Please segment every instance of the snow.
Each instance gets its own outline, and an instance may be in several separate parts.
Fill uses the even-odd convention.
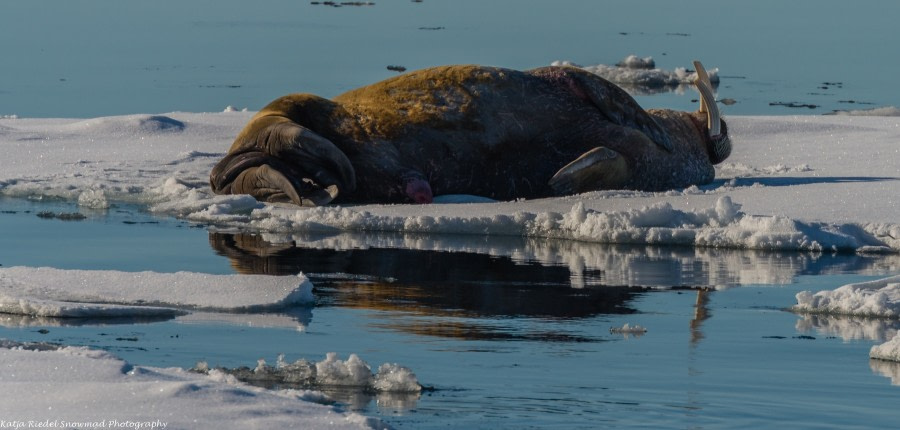
[[[844,285],[834,290],[821,291],[814,294],[808,291],[801,292],[796,295],[797,303],[793,308],[796,312],[850,315],[872,317],[895,318],[900,317],[900,276],[886,278],[867,282]]]
[[[105,352],[81,347],[57,347],[41,344],[19,344],[3,341],[0,350],[0,363],[5,364],[0,379],[4,389],[0,391],[0,402],[3,406],[2,422],[11,428],[37,427],[46,422],[45,427],[70,428],[176,428],[329,428],[340,429],[387,428],[385,424],[376,419],[339,411],[332,407],[315,403],[322,400],[321,393],[302,390],[267,390],[246,385],[221,372],[199,373],[177,368],[157,368],[132,365]]]
[[[240,311],[274,309],[300,304],[310,304],[313,300],[312,285],[305,276],[227,275],[215,275],[186,272],[171,273],[65,270],[51,268],[12,267],[0,269],[0,313],[46,317],[103,317],[176,315],[191,310],[222,311]]]

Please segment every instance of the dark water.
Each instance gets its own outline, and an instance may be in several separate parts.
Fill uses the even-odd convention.
[[[822,255],[655,247],[624,247],[515,238],[341,234],[285,237],[220,231],[143,213],[138,207],[115,206],[106,212],[84,212],[71,203],[3,199],[0,217],[0,264],[98,269],[286,274],[304,271],[315,284],[316,306],[268,313],[194,314],[161,321],[75,320],[3,316],[0,337],[21,341],[37,340],[105,348],[136,364],[191,367],[199,360],[222,366],[253,366],[259,358],[323,360],[326,352],[357,353],[373,367],[394,361],[414,369],[421,383],[435,389],[417,396],[330,392],[346,408],[381,417],[398,428],[767,428],[889,428],[896,423],[900,365],[868,360],[868,350],[899,328],[898,322],[804,317],[785,311],[798,291],[831,289],[843,284],[897,272],[897,256]],[[648,328],[642,336],[609,333],[627,323]],[[82,213],[87,217],[77,222],[36,215]]]

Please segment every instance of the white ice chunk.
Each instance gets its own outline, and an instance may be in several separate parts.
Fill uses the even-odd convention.
[[[630,55],[615,65],[607,65],[601,64],[588,66],[584,66],[568,61],[555,61],[550,65],[557,66],[570,66],[584,69],[614,83],[652,88],[692,84],[696,78],[696,72],[688,72],[684,67],[671,70],[666,70],[655,67],[655,62],[652,57],[641,58],[634,55]],[[711,83],[719,83],[718,67],[707,70]]]
[[[647,329],[639,325],[632,326],[628,323],[626,323],[621,327],[614,327],[610,328],[610,333],[617,334],[634,334],[639,335],[647,333]]]
[[[385,363],[380,366],[375,376],[374,385],[375,390],[381,392],[420,392],[422,388],[415,374],[412,370],[404,366],[394,363]]]
[[[351,354],[346,361],[338,359],[337,353],[330,352],[326,354],[326,359],[316,363],[316,380],[319,385],[330,386],[371,387],[374,382],[374,376],[369,365],[355,354]]]
[[[99,189],[94,190],[87,190],[82,192],[78,197],[78,206],[94,209],[107,209],[110,205],[105,193]]]
[[[893,361],[900,362],[900,334],[894,336],[891,340],[883,344],[873,346],[870,350],[870,358],[882,360]]]
[[[89,270],[66,270],[51,268],[11,267],[0,269],[0,311],[7,313],[41,316],[74,317],[172,314],[173,309],[204,310],[247,310],[283,307],[313,302],[312,285],[304,275],[290,276],[246,275],[216,275],[188,272],[168,273]]]
[[[792,307],[794,311],[808,313],[823,313],[879,317],[900,317],[900,275],[888,278],[866,282],[845,285],[833,290],[829,290],[812,293],[808,291],[802,291],[796,295],[797,304]]]

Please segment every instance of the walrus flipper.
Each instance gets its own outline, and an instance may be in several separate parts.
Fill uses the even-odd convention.
[[[565,195],[581,193],[603,189],[622,189],[628,179],[630,174],[628,166],[622,155],[611,149],[601,146],[590,150],[562,168],[547,182],[557,195]]]
[[[353,192],[356,187],[355,170],[347,156],[336,146],[332,142],[309,129],[298,124],[284,117],[284,121],[275,122],[261,131],[257,137],[257,147],[261,148],[270,156],[283,161],[288,165],[299,166],[303,172],[312,176],[307,179],[313,180],[322,187],[335,186],[342,192]]]
[[[626,92],[618,86],[592,73],[580,68],[568,66],[562,67],[552,66],[531,70],[530,73],[552,83],[566,88],[577,97],[582,99],[597,108],[603,117],[613,124],[637,130],[649,137],[652,141],[671,153],[674,148],[667,131]]]
[[[290,202],[302,206],[319,206],[329,203],[342,192],[352,192],[356,187],[355,171],[346,155],[331,142],[308,129],[284,117],[276,116],[264,116],[254,120],[257,124],[237,139],[236,148],[215,166],[209,179],[214,192],[221,194],[249,194],[262,201],[273,202]]]
[[[248,151],[229,155],[214,167],[210,177],[210,184],[215,194],[248,194],[260,201],[271,202],[287,202],[302,206],[319,206],[327,204],[338,195],[338,188],[334,185],[321,187],[309,179],[303,178],[303,174],[280,160],[260,151]]]

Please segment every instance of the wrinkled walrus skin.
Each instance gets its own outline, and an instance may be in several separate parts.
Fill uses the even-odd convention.
[[[717,152],[709,135],[706,113],[643,109],[623,89],[593,74],[574,67],[548,67],[525,71],[468,65],[437,67],[408,73],[348,92],[330,100],[309,94],[294,94],[275,99],[251,119],[211,174],[211,186],[217,194],[250,194],[262,201],[287,202],[308,206],[336,203],[368,203],[431,202],[432,195],[471,194],[502,200],[556,196],[606,189],[624,189],[658,191],[709,183],[714,177],[713,165],[727,157],[730,150]]]

